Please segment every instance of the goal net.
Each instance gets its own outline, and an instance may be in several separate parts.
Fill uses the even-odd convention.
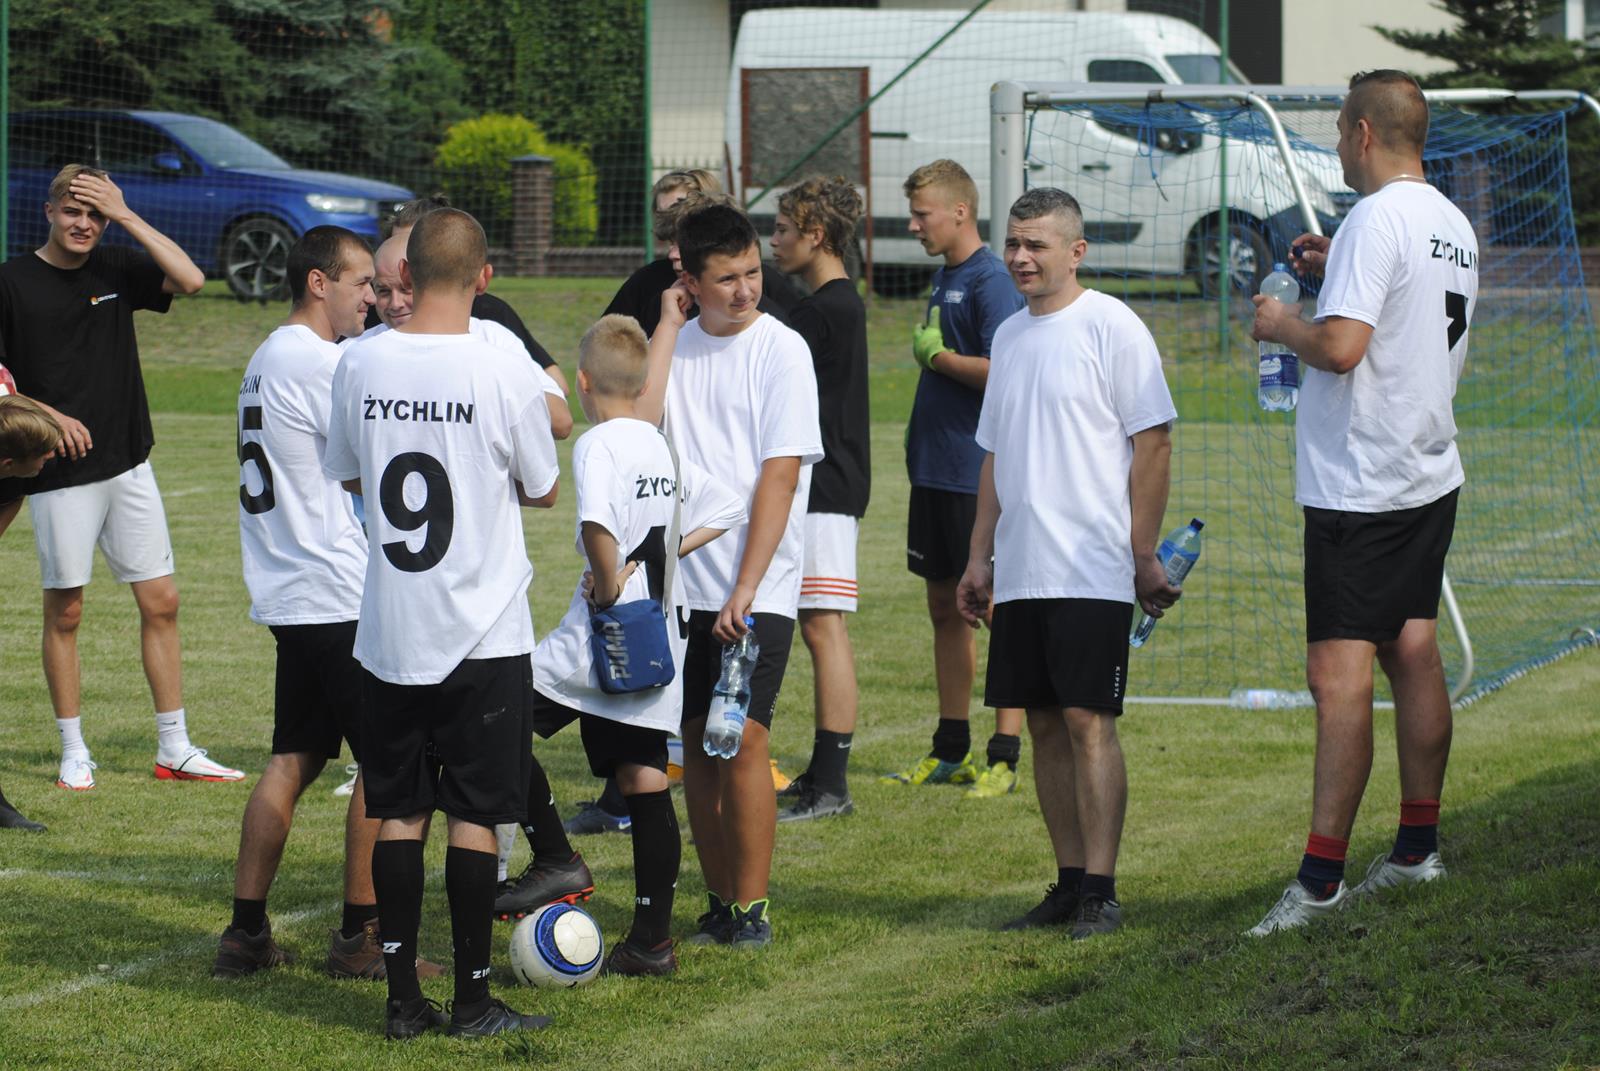
[[[1083,281],[1129,303],[1158,340],[1178,410],[1166,531],[1196,516],[1205,521],[1206,547],[1179,607],[1133,655],[1132,684],[1142,695],[1225,699],[1235,688],[1303,690],[1302,522],[1294,502],[1294,416],[1258,408],[1249,296],[1297,235],[1313,228],[1331,234],[1357,197],[1344,184],[1335,148],[1340,90],[1278,87],[1189,88],[1175,101],[1170,86],[1001,84],[993,97],[995,215],[1026,187],[1060,185],[1082,202],[1090,247]],[[1425,157],[1427,178],[1467,214],[1479,238],[1481,287],[1455,408],[1466,478],[1447,572],[1460,617],[1441,607],[1440,640],[1455,693],[1468,699],[1592,640],[1600,611],[1600,531],[1595,506],[1600,364],[1569,194],[1567,123],[1600,121],[1593,102],[1570,93],[1508,95],[1503,91],[1450,91],[1430,96],[1432,120]]]

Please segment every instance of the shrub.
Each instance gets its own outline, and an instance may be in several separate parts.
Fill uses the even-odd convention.
[[[553,158],[554,241],[559,245],[590,245],[594,240],[598,222],[596,179],[593,165],[583,147],[550,143],[536,124],[523,116],[492,113],[455,123],[448,130],[434,157],[442,186],[453,202],[479,219],[493,244],[508,245],[512,232],[513,208],[512,159],[533,153]]]

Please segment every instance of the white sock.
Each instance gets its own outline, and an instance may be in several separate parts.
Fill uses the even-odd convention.
[[[57,718],[56,722],[61,739],[63,758],[72,757],[89,757],[89,751],[83,739],[81,731],[81,718],[76,716],[69,718]]]
[[[158,731],[158,749],[162,754],[175,755],[187,751],[191,746],[187,733],[185,709],[181,708],[174,711],[155,714]]]
[[[495,827],[497,837],[498,859],[498,881],[503,882],[508,879],[509,863],[520,827],[515,824],[500,824]]]

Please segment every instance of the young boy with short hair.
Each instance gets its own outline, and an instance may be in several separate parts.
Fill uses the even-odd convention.
[[[574,445],[572,465],[577,497],[578,549],[589,565],[560,624],[543,639],[534,652],[534,728],[544,738],[577,719],[593,775],[616,778],[631,818],[636,889],[634,918],[628,937],[611,950],[604,972],[627,975],[670,975],[678,966],[668,930],[681,853],[679,829],[666,775],[668,734],[678,731],[682,713],[684,664],[689,632],[684,584],[674,569],[668,578],[669,555],[680,558],[746,521],[744,501],[690,460],[677,460],[658,428],[639,417],[640,396],[647,381],[647,341],[636,320],[608,314],[589,329],[580,345],[578,388],[580,401],[593,426]],[[646,598],[660,600],[668,610],[667,635],[676,677],[664,687],[615,694],[604,691],[591,647],[593,613]],[[566,839],[547,782],[537,770],[529,790],[529,826],[537,850],[544,836]],[[673,528],[681,534],[677,547],[670,546]]]
[[[35,402],[14,393],[14,382],[4,367],[0,364],[0,480],[11,478],[31,478],[39,473],[47,459],[54,455],[62,440],[62,430],[59,424]],[[25,817],[12,806],[0,791],[0,828],[42,832],[46,827]],[[0,498],[10,498],[9,502],[0,499],[0,534],[4,533],[20,509],[22,498],[2,494],[4,488],[14,488],[18,485],[0,482]]]

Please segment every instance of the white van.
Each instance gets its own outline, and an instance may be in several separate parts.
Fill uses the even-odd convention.
[[[1198,28],[1176,18],[1141,13],[978,13],[870,108],[870,195],[874,266],[930,267],[929,257],[908,235],[902,182],[915,167],[941,157],[954,158],[970,171],[980,190],[980,223],[986,235],[989,216],[989,89],[996,81],[1215,84],[1221,81],[1220,48]],[[1207,291],[1216,285],[1221,138],[1165,135],[1140,141],[1136,128],[1103,125],[1073,113],[1041,114],[1029,150],[1029,186],[1054,185],[1073,193],[1082,204],[1090,247],[1088,269],[1146,275],[1196,274]],[[743,16],[733,56],[726,114],[726,142],[735,194],[748,203],[762,188],[743,189],[743,72],[749,68],[867,68],[868,94],[877,92],[960,19],[960,11],[792,8],[754,11]],[[1297,206],[1272,147],[1230,141],[1227,155],[1229,200],[1235,241],[1229,271],[1238,287],[1248,288],[1270,268],[1270,246],[1301,230]],[[1301,152],[1297,160],[1314,208],[1334,220],[1353,202],[1332,156]],[[776,189],[751,209],[760,227],[775,213]],[[1248,81],[1230,66],[1230,82]],[[806,164],[788,182],[816,170]],[[809,146],[796,138],[795,155]]]

